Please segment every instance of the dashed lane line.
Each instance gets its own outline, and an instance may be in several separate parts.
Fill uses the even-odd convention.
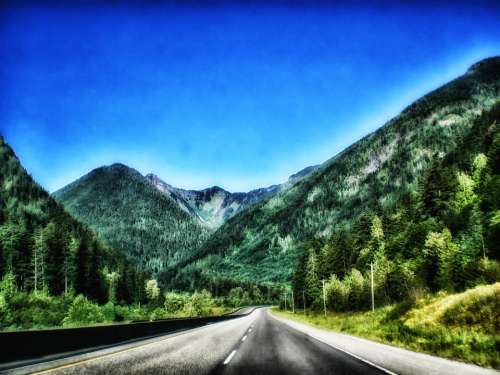
[[[234,350],[230,353],[230,354],[225,360],[223,364],[225,365],[229,364],[229,363],[236,353],[238,351]]]

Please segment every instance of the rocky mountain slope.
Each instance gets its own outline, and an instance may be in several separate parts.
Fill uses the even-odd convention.
[[[310,166],[290,176],[289,180],[285,183],[257,189],[247,192],[241,192],[231,193],[217,186],[198,191],[194,190],[186,190],[174,187],[163,181],[157,176],[153,174],[149,174],[145,176],[158,190],[166,194],[178,204],[180,208],[194,217],[209,228],[214,229],[220,227],[223,223],[236,214],[241,211],[263,199],[267,198],[285,189],[318,168],[318,166]]]

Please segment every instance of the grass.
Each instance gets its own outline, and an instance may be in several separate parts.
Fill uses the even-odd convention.
[[[414,302],[408,301],[393,305],[378,308],[374,311],[341,313],[328,312],[326,319],[322,312],[307,311],[305,315],[301,311],[294,314],[276,309],[274,311],[284,317],[303,322],[319,327],[362,337],[412,350],[463,361],[487,367],[500,368],[500,282],[495,284],[479,286],[459,294],[446,294],[428,295]]]

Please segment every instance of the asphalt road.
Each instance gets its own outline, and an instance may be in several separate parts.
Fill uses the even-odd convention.
[[[384,372],[347,354],[294,329],[270,316],[266,309],[257,309],[250,315],[232,320],[213,324],[174,335],[169,335],[155,341],[131,348],[126,348],[119,352],[105,353],[99,356],[74,363],[70,363],[42,372],[52,374],[80,374],[84,373],[99,374],[233,374],[380,374]]]

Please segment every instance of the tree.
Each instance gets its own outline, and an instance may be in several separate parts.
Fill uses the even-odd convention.
[[[103,271],[103,273],[106,279],[108,286],[108,302],[115,303],[116,303],[116,295],[117,283],[121,275],[116,272],[117,271],[109,272],[107,267],[105,267]]]
[[[437,275],[434,277],[431,270],[430,276],[431,285],[437,286],[438,288],[452,291],[454,288],[453,278],[454,262],[458,247],[452,240],[451,232],[446,227],[441,233],[437,232],[431,232],[429,233],[425,242],[424,253],[427,260],[427,264],[437,264]]]
[[[320,289],[320,283],[318,271],[318,265],[317,256],[313,248],[309,249],[309,254],[306,269],[306,279],[305,277],[306,291],[308,296],[315,306],[320,303],[320,298],[321,294]]]
[[[160,294],[160,290],[156,279],[151,279],[147,281],[145,290],[146,292],[147,298],[148,298],[150,302],[155,302],[158,298]]]
[[[34,291],[43,290],[46,284],[45,280],[44,267],[44,261],[46,254],[46,248],[44,240],[43,231],[40,227],[34,233],[33,265],[34,281]]]

